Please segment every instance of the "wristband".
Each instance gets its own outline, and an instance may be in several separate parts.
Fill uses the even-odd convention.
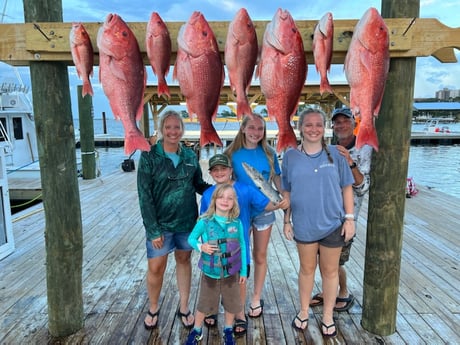
[[[284,221],[284,224],[291,224],[291,222],[289,221]]]
[[[354,214],[345,214],[344,218],[346,219],[350,219],[354,220]]]

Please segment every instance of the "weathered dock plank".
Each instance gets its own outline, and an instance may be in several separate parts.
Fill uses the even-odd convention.
[[[174,257],[170,255],[160,302],[159,328],[147,332],[142,325],[148,307],[145,278],[146,267],[144,230],[137,203],[136,174],[116,171],[93,180],[80,180],[80,191],[84,239],[83,284],[85,327],[75,334],[64,339],[49,339],[47,328],[46,276],[44,230],[45,226],[42,205],[38,205],[15,215],[13,228],[17,250],[0,262],[0,308],[2,315],[0,326],[0,344],[182,344],[188,333],[176,315],[179,301],[176,283]],[[311,308],[309,327],[303,333],[292,329],[291,322],[299,308],[297,277],[299,263],[295,243],[284,240],[281,212],[273,229],[269,249],[269,268],[263,294],[265,305],[263,317],[256,319],[248,319],[248,335],[238,339],[237,344],[426,344],[460,343],[460,336],[456,331],[460,316],[459,267],[459,216],[455,210],[459,200],[433,190],[422,188],[419,195],[406,201],[400,285],[396,333],[388,336],[377,336],[366,331],[361,327],[363,270],[365,257],[367,204],[363,205],[350,260],[347,266],[349,287],[357,301],[347,313],[337,313],[338,337],[324,340],[320,330],[322,307]],[[223,310],[221,306],[217,328],[204,330],[203,344],[220,344],[223,321]],[[194,268],[190,306],[193,311],[197,302],[199,275],[196,265],[198,256],[195,252],[191,260]],[[321,290],[321,279],[317,273],[314,292]],[[248,300],[254,280],[249,279]]]

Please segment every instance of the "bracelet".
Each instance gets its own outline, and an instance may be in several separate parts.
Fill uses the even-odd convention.
[[[346,219],[350,219],[354,220],[354,214],[345,214],[344,218]]]
[[[291,222],[289,221],[284,221],[284,224],[291,224]]]

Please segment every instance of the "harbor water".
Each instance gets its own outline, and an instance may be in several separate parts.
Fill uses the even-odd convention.
[[[460,145],[411,145],[410,150],[408,172],[408,177],[412,177],[416,185],[425,186],[445,193],[460,198]],[[101,174],[117,169],[121,169],[121,162],[129,157],[124,154],[123,148],[102,148],[98,147],[97,149]],[[107,132],[113,135],[119,136],[123,136],[123,128],[121,122],[113,120],[107,120]],[[238,123],[232,122],[217,122],[215,128],[220,130],[227,129],[237,129]],[[94,119],[94,128],[95,134],[102,134],[102,120]],[[450,129],[456,132],[460,132],[460,123],[455,124],[449,124]],[[417,131],[423,131],[423,124],[414,124],[412,130]],[[276,129],[276,123],[268,122],[267,127],[271,129]],[[133,156],[136,166],[140,153],[136,151]],[[187,124],[187,128],[194,129],[198,129],[198,124]],[[206,155],[211,155],[215,152],[202,152],[202,158]],[[78,128],[78,119],[74,125]],[[188,126],[196,126],[196,128],[191,128]],[[79,149],[77,154],[80,154]]]

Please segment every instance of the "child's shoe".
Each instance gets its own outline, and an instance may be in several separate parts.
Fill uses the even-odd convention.
[[[225,328],[224,331],[224,336],[223,334],[224,341],[224,345],[235,345],[235,341],[233,335],[233,329],[231,328]]]
[[[186,345],[196,345],[201,341],[203,337],[202,332],[199,332],[195,329],[193,329],[190,333],[185,344]]]

